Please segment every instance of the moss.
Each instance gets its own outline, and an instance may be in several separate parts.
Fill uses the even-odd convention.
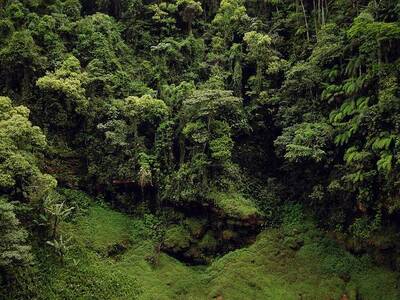
[[[400,289],[395,287],[398,286],[399,274],[371,265],[367,266],[361,271],[352,273],[352,285],[356,287],[360,299],[371,300],[375,299],[396,300],[400,299]]]
[[[303,246],[304,242],[301,238],[292,237],[288,237],[284,239],[284,244],[288,247],[293,250],[298,250]]]
[[[224,230],[222,233],[222,239],[225,240],[230,240],[237,237],[237,233],[231,230]]]
[[[195,238],[199,238],[202,235],[204,231],[204,227],[206,223],[206,220],[204,219],[192,218],[187,218],[184,223],[188,228],[190,230],[191,236],[192,234]]]
[[[238,193],[228,193],[214,192],[210,194],[210,198],[214,203],[218,209],[222,209],[223,213],[231,217],[243,219],[247,219],[256,216],[260,215],[259,211],[251,200],[247,199],[242,195]]]
[[[215,250],[217,246],[217,241],[213,235],[212,232],[208,231],[203,237],[198,244],[198,247],[203,250],[211,252],[215,251]]]
[[[190,246],[191,238],[189,231],[183,226],[181,225],[174,225],[167,229],[165,235],[164,241],[164,245],[170,250],[174,252],[182,251],[182,250],[186,249]]]

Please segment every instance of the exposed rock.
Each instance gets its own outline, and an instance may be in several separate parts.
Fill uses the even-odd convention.
[[[260,231],[264,220],[251,200],[245,199],[241,194],[229,194],[217,193],[211,198],[202,202],[185,203],[185,206],[176,206],[176,202],[170,209],[176,213],[171,214],[169,221],[173,224],[166,231],[164,240],[162,250],[175,257],[190,264],[207,263],[215,257],[236,249],[247,245],[255,241],[255,238]],[[302,247],[300,244],[294,247]]]
[[[124,253],[128,248],[129,244],[129,241],[122,241],[122,242],[115,244],[109,247],[107,251],[107,256],[110,257],[115,257],[119,255]]]

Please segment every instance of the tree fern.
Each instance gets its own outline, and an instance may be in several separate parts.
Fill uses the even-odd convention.
[[[376,151],[383,150],[389,150],[389,149],[394,142],[395,138],[395,136],[394,135],[390,135],[388,136],[387,136],[376,138],[372,144],[372,149]]]
[[[378,170],[383,172],[388,173],[392,170],[392,165],[393,155],[388,152],[383,152],[380,159],[378,160],[377,165]]]
[[[344,159],[348,165],[349,164],[356,162],[362,162],[366,159],[372,154],[366,151],[358,151],[357,147],[353,146],[348,149],[347,150],[344,156]]]

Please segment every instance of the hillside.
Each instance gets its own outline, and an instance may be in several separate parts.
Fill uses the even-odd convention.
[[[63,237],[68,237],[68,251],[65,256],[63,264],[56,260],[47,258],[39,264],[38,271],[41,275],[41,279],[37,286],[31,286],[32,290],[38,292],[39,299],[197,299],[241,299],[245,298],[260,299],[337,299],[344,295],[348,295],[349,299],[398,299],[400,292],[397,287],[398,275],[372,263],[367,256],[357,258],[343,250],[331,240],[324,238],[322,233],[298,211],[294,210],[294,214],[287,219],[281,228],[266,230],[260,234],[254,244],[215,259],[207,266],[189,266],[161,252],[155,265],[149,259],[154,250],[154,241],[152,237],[156,220],[154,216],[148,215],[144,218],[133,218],[111,210],[107,207],[96,204],[72,222],[64,223],[61,230]],[[44,250],[51,251],[51,247]]]
[[[400,299],[400,2],[394,0],[4,0],[0,4],[0,299],[336,299],[341,300]]]

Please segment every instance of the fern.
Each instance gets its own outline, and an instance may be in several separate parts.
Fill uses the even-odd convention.
[[[339,145],[343,145],[347,143],[349,140],[351,136],[351,133],[348,131],[346,131],[341,134],[337,135],[335,138],[335,144]]]
[[[360,67],[362,66],[364,58],[363,56],[358,56],[351,59],[350,60],[346,67],[345,72],[347,75],[351,76],[355,76]]]
[[[392,169],[392,165],[393,155],[387,152],[383,152],[380,159],[378,160],[377,165],[378,170],[386,173],[390,173]]]
[[[391,146],[394,143],[395,137],[394,135],[389,135],[391,136],[387,136],[375,139],[372,145],[372,149],[375,151],[384,150],[389,150]]]
[[[368,158],[371,154],[371,153],[364,151],[358,151],[358,150],[355,146],[351,147],[345,152],[344,159],[348,165],[349,164],[356,162],[361,162]]]
[[[330,101],[334,99],[334,97],[339,96],[341,93],[342,95],[342,90],[341,86],[333,84],[328,85],[327,83],[321,95],[322,99]]]
[[[367,108],[369,103],[370,98],[368,97],[362,97],[358,98],[356,102],[356,106],[359,111],[361,111]]]
[[[363,182],[365,178],[364,173],[361,171],[357,171],[357,172],[344,176],[344,179],[347,181],[349,181],[354,184]]]
[[[337,123],[341,122],[347,117],[353,115],[358,112],[357,107],[357,106],[354,100],[349,100],[345,102],[344,102],[339,109],[339,110],[332,112],[330,116],[330,121],[333,123]]]
[[[342,145],[347,144],[351,137],[358,131],[359,125],[359,118],[354,118],[351,120],[352,121],[341,125],[345,125],[345,129],[339,134],[335,137],[335,144],[338,145]]]

